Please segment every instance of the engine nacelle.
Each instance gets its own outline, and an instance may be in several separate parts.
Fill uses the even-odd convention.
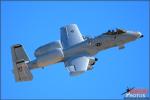
[[[59,41],[55,41],[42,46],[36,49],[34,55],[37,57],[45,54],[52,50],[56,49],[57,48],[62,48],[61,42],[58,40]]]
[[[55,49],[54,49],[48,52],[47,53],[37,57],[37,59],[34,59],[36,60],[30,62],[29,65],[31,69],[35,69],[34,68],[46,66],[50,64],[54,64],[63,60],[64,59],[64,55],[62,49],[61,48],[57,48]]]

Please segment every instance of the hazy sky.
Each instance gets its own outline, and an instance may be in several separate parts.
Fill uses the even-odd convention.
[[[88,99],[95,98],[95,99],[102,98],[124,98],[121,94],[128,87],[144,88],[148,89],[149,85],[149,41],[149,7],[148,2],[136,1],[133,2],[129,1],[124,1],[120,2],[116,1],[109,1],[105,2],[103,1],[97,2],[99,1],[71,2],[66,1],[60,2],[48,2],[44,1],[34,2],[25,2],[2,2],[1,13],[1,57],[1,93],[2,99],[17,99],[21,98],[25,99],[29,98],[32,99],[40,99],[44,98],[46,99],[73,98],[77,99],[90,98]],[[35,49],[40,46],[46,43],[56,40],[60,39],[60,35],[59,28],[64,25],[71,24],[69,23],[73,23],[77,24],[80,30],[83,35],[89,35],[94,36],[99,35],[105,32],[109,29],[122,28],[126,30],[139,31],[144,35],[144,38],[139,39],[135,41],[125,45],[125,49],[119,51],[118,48],[113,48],[103,51],[96,55],[99,60],[94,66],[94,70],[85,73],[77,77],[70,77],[68,72],[65,68],[63,63],[60,63],[48,66],[44,69],[38,69],[32,71],[34,78],[31,82],[26,82],[16,83],[12,72],[13,66],[12,67],[11,51],[10,47],[14,44],[18,43],[23,44],[24,48],[31,60],[35,59],[34,54]]]

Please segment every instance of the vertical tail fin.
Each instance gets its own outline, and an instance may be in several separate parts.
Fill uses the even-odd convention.
[[[28,69],[28,64],[27,64],[29,61],[29,59],[24,50],[22,46],[23,45],[17,44],[13,46],[12,45],[11,51],[12,53],[13,67],[14,65],[13,72],[15,76],[15,80],[18,81],[28,81],[32,80],[33,77],[31,72],[30,71],[29,67]]]

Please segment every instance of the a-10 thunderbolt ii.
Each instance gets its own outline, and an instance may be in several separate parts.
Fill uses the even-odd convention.
[[[94,57],[97,53],[103,50],[108,49],[114,47],[119,47],[119,49],[125,48],[124,47],[124,45],[129,42],[140,38],[144,36],[139,32],[130,31],[126,31],[121,29],[111,30],[98,36],[94,38],[84,38],[80,32],[76,24],[70,24],[60,28],[60,36],[61,36],[60,40],[49,43],[36,49],[34,54],[36,58],[35,60],[30,61],[23,48],[20,44],[13,45],[11,49],[12,53],[13,66],[14,66],[13,72],[15,76],[16,81],[29,81],[33,79],[33,78],[32,74],[30,70],[38,68],[42,68],[50,64],[56,64],[54,63],[64,62],[65,66],[65,67],[69,72],[71,76],[75,76],[85,72],[92,69],[94,64],[98,59]]]

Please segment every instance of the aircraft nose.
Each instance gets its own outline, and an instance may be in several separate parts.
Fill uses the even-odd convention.
[[[137,32],[133,34],[137,37],[135,38],[140,38],[144,37],[143,33],[142,35],[141,32]]]
[[[140,37],[140,38],[144,37],[143,33]]]

